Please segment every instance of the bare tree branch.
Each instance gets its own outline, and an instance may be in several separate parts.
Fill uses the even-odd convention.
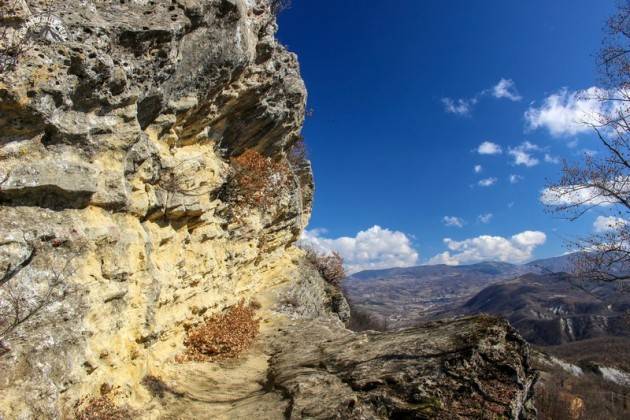
[[[29,265],[35,256],[37,252],[33,246],[30,250],[29,255],[23,260],[10,269],[6,271],[0,279],[0,287],[6,283],[13,278],[24,268]]]
[[[596,93],[592,99],[601,101],[601,111],[594,116],[595,123],[588,122],[607,153],[603,157],[586,156],[581,163],[573,165],[565,163],[560,180],[548,185],[546,192],[547,209],[572,221],[580,218],[595,208],[608,215],[608,220],[617,221],[599,232],[570,242],[571,249],[581,251],[575,265],[575,271],[584,278],[600,280],[625,282],[630,279],[630,1],[624,1],[617,13],[608,22],[608,35],[600,55],[600,66],[606,88]]]
[[[25,324],[53,302],[55,294],[63,290],[66,281],[74,272],[73,264],[75,259],[84,250],[66,248],[65,252],[61,252],[61,245],[56,241],[37,243],[33,240],[27,240],[24,233],[26,243],[30,251],[28,256],[3,276],[3,281],[0,285],[0,357],[11,349],[5,341],[19,327]],[[18,275],[23,269],[32,264],[36,264],[40,267],[46,267],[44,271],[37,270],[29,274],[32,286],[25,285],[26,277]]]

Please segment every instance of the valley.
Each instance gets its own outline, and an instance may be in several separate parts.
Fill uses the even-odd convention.
[[[630,293],[615,282],[587,281],[569,273],[575,255],[567,255],[519,265],[499,262],[486,262],[462,266],[432,265],[358,272],[344,281],[344,290],[358,318],[362,316],[376,328],[389,330],[413,326],[438,319],[484,314],[496,315],[507,319],[528,342],[574,362],[588,359],[630,370],[626,360],[630,360],[630,346],[621,344],[630,343]],[[618,351],[608,353],[603,349],[615,342]],[[607,358],[597,357],[602,354],[609,354]]]
[[[359,272],[345,280],[344,289],[352,308],[351,327],[358,330],[394,330],[433,323],[440,320],[475,315],[488,314],[505,318],[532,347],[532,356],[543,386],[536,386],[535,399],[539,417],[544,419],[585,418],[594,419],[625,418],[629,415],[630,386],[630,293],[615,282],[586,281],[571,273],[575,255],[567,255],[518,265],[498,262],[485,262],[464,266],[433,265]]]

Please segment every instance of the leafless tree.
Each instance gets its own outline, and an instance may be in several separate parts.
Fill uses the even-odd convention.
[[[277,15],[291,6],[291,0],[271,0],[270,2],[272,13],[277,16]]]
[[[288,162],[292,169],[294,173],[300,172],[305,167],[307,167],[309,162],[308,151],[303,137],[299,135],[291,145],[286,153]]]
[[[27,249],[24,258],[12,266],[8,267],[0,279],[0,357],[11,349],[5,341],[17,328],[24,324],[53,302],[57,293],[63,291],[66,285],[66,279],[74,273],[75,269],[74,260],[83,251],[79,249],[70,249],[63,239],[55,238],[43,241],[35,239],[27,233],[23,233],[23,243]],[[18,276],[25,268],[32,265],[40,267],[30,273],[31,278],[29,286],[24,285],[25,280],[24,276]],[[10,245],[8,242],[0,245]]]
[[[624,0],[619,5],[618,12],[609,19],[607,26],[607,32],[603,47],[600,56],[600,70],[602,71],[603,81],[608,88],[627,87],[630,85],[630,46],[628,42],[630,39],[630,1]]]
[[[302,177],[310,178],[310,163],[307,148],[303,137],[299,136],[295,140],[286,153],[287,161],[290,168],[291,175],[297,194],[295,194],[297,201],[298,212],[297,213],[297,221],[301,231],[304,228],[303,223],[303,217],[305,205],[303,200],[304,196],[303,191],[304,185],[302,181]]]
[[[603,88],[589,91],[590,97],[585,99],[600,101],[599,113],[589,116],[585,124],[589,125],[603,146],[605,153],[596,156],[586,155],[583,162],[575,164],[565,162],[560,180],[549,185],[545,193],[548,210],[574,221],[595,208],[606,213],[606,226],[602,226],[599,233],[569,242],[571,250],[581,251],[576,259],[575,270],[580,275],[601,280],[630,280],[630,48],[630,0],[625,0],[620,6],[617,13],[608,21],[606,38],[600,56],[600,65]]]

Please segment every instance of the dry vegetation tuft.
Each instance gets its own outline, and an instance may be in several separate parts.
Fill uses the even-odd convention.
[[[271,10],[273,14],[277,16],[278,15],[283,11],[291,7],[291,0],[271,0],[270,3]]]
[[[184,344],[187,348],[185,354],[177,358],[178,362],[191,361],[203,361],[222,360],[236,357],[252,345],[259,332],[260,319],[255,317],[255,305],[250,304],[246,305],[243,300],[237,305],[233,306],[218,314],[213,315],[201,325],[188,331]]]
[[[291,167],[294,171],[309,165],[309,159],[308,152],[304,138],[300,136],[290,147],[287,152],[287,159]]]
[[[234,216],[238,219],[240,214],[249,209],[258,209],[263,212],[268,212],[282,197],[288,190],[291,184],[292,176],[291,169],[286,161],[276,161],[262,155],[253,149],[249,149],[240,155],[232,159],[232,172],[226,182],[222,195],[223,200],[232,205]]]
[[[538,413],[538,418],[542,420],[594,420],[625,419],[630,418],[630,389],[610,382],[593,373],[587,372],[580,376],[574,376],[559,368],[554,368],[548,372],[545,379],[535,387],[535,403]]]
[[[99,397],[83,398],[75,405],[75,416],[76,420],[128,420],[134,417],[133,413],[127,408],[119,407],[114,404],[109,395],[103,395]]]
[[[340,254],[336,252],[329,253],[321,253],[307,246],[303,246],[303,248],[306,253],[306,258],[317,270],[325,280],[335,286],[339,287],[346,276],[345,270],[343,266],[344,261]]]

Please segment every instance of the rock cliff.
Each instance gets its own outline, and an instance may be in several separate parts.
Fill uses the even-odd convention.
[[[80,418],[80,402],[105,394],[111,407],[123,407],[135,418],[165,419],[234,418],[385,418],[524,417],[534,374],[529,365],[527,347],[508,325],[491,318],[472,318],[393,333],[353,333],[343,328],[349,311],[339,291],[324,281],[293,245],[309,219],[313,186],[309,162],[290,158],[292,146],[299,143],[307,95],[296,58],[275,40],[274,5],[265,0],[5,0],[0,6],[0,372],[0,419]],[[260,331],[253,346],[234,360],[182,361],[187,331],[240,301],[257,302]],[[235,208],[240,199],[230,199],[229,178],[234,172],[234,159],[249,150],[290,170],[285,185],[266,206]]]

